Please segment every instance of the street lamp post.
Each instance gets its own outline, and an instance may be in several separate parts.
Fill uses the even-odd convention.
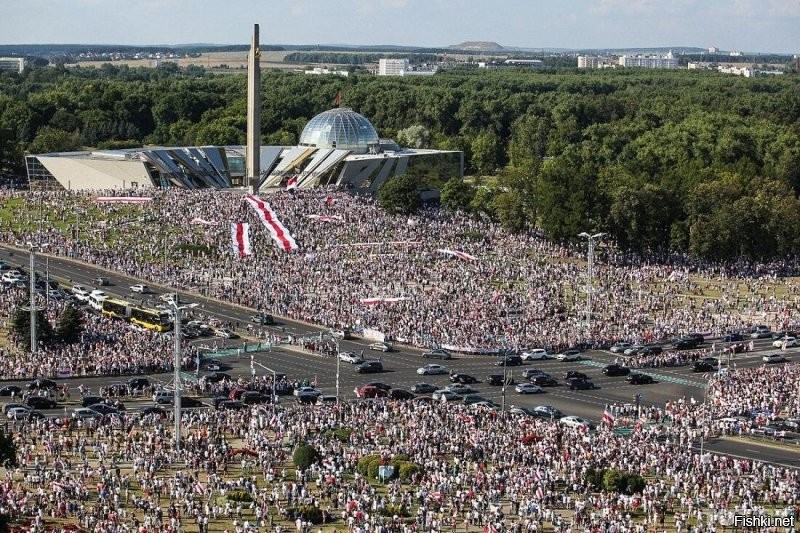
[[[174,419],[175,449],[180,451],[181,443],[181,378],[180,374],[181,366],[181,310],[193,308],[198,306],[198,304],[191,304],[179,306],[177,298],[169,301],[174,310],[174,350]]]
[[[333,336],[331,337],[336,347],[336,357],[337,361],[336,372],[336,400],[337,404],[339,403],[340,385],[340,366],[341,362],[340,355],[340,348],[338,340]]]
[[[586,232],[581,232],[578,236],[588,240],[588,251],[587,264],[588,262],[586,289],[586,321],[587,335],[591,335],[592,304],[593,288],[593,268],[595,241],[606,235],[603,233],[598,233],[591,235]]]
[[[254,357],[251,353],[251,367],[254,376],[255,369],[254,364],[272,373],[272,399],[271,397],[272,411],[274,416],[276,409],[276,398],[277,400],[276,391],[276,371],[258,362],[254,361]]]
[[[37,350],[37,331],[36,316],[37,310],[35,298],[35,247],[31,242],[30,251],[29,280],[30,331],[31,335],[30,341],[31,347],[31,353],[35,354]]]

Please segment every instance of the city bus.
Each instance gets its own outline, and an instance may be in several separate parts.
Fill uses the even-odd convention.
[[[129,302],[119,299],[109,298],[102,302],[101,313],[106,316],[122,319],[129,319],[131,306]]]
[[[131,322],[142,327],[162,332],[168,331],[173,329],[173,322],[169,313],[163,310],[135,307],[130,307],[130,313],[129,318]]]

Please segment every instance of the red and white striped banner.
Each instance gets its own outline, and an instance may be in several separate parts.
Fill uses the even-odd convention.
[[[335,247],[374,247],[386,245],[389,246],[412,246],[417,245],[422,243],[418,241],[388,241],[386,242],[368,242],[356,243],[342,244],[332,245]]]
[[[151,197],[133,197],[129,196],[127,197],[97,197],[95,200],[96,203],[145,203],[150,202],[154,199]]]
[[[294,175],[289,178],[287,182],[286,189],[288,191],[294,190],[297,189],[298,185],[298,179],[296,175]]]
[[[269,204],[252,195],[248,195],[244,198],[256,212],[258,216],[269,232],[274,241],[278,244],[279,247],[286,251],[292,251],[297,249],[298,247],[294,239],[277,217]]]
[[[615,424],[615,418],[611,411],[607,409],[605,409],[603,413],[603,416],[602,421],[611,428],[613,428]]]
[[[477,257],[459,251],[447,249],[437,249],[438,252],[455,257],[468,262],[476,261]]]
[[[337,215],[333,215],[329,216],[323,215],[310,214],[305,217],[323,222],[344,222],[343,217]]]
[[[232,246],[234,253],[243,258],[252,254],[249,236],[249,223],[231,223],[231,228]]]
[[[409,297],[377,297],[373,298],[364,298],[360,300],[363,305],[375,305],[381,303],[391,303],[410,300]]]
[[[216,222],[208,221],[199,217],[196,217],[190,221],[191,224],[196,225],[217,225],[217,223]]]

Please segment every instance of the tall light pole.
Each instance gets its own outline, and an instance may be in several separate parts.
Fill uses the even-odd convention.
[[[169,302],[174,310],[174,330],[173,332],[174,338],[174,425],[175,447],[176,451],[180,451],[181,441],[181,378],[180,374],[181,368],[181,311],[185,309],[190,309],[198,306],[198,304],[189,304],[182,306],[178,306],[178,299],[177,297]]]
[[[276,398],[277,400],[276,391],[276,371],[258,362],[254,361],[254,357],[255,356],[251,355],[251,368],[253,372],[253,376],[255,376],[255,371],[254,364],[272,373],[273,378],[272,381],[272,396],[271,400],[273,416],[275,414],[276,408]]]
[[[586,320],[587,336],[591,336],[592,303],[593,287],[593,268],[595,241],[606,235],[603,233],[598,233],[591,235],[586,232],[581,232],[578,236],[588,240],[588,255],[587,259],[588,265],[586,287]]]
[[[35,354],[37,350],[37,328],[36,319],[37,309],[35,297],[35,246],[30,242],[30,254],[29,277],[29,296],[30,300],[29,304],[30,310],[30,330],[31,336],[30,340],[31,348],[31,353]]]
[[[340,348],[338,340],[332,336],[331,338],[334,343],[336,347],[336,357],[337,361],[336,372],[336,398],[337,404],[339,403],[340,385],[340,365],[341,361],[340,356]]]

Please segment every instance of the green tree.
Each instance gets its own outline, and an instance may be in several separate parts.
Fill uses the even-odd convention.
[[[398,131],[396,139],[397,143],[402,147],[416,148],[417,149],[430,147],[431,136],[430,132],[423,125],[416,124],[404,129]]]
[[[382,185],[378,191],[378,199],[381,206],[386,210],[392,213],[406,215],[416,212],[420,205],[420,196],[417,187],[416,180],[406,175],[402,175],[388,180]]]
[[[481,175],[486,175],[493,174],[500,164],[500,141],[497,135],[492,131],[487,131],[480,134],[474,138],[471,144],[472,157],[471,162],[474,169]]]
[[[475,196],[475,187],[461,179],[454,177],[447,181],[441,190],[440,202],[443,207],[449,211],[469,211],[473,200]]]
[[[295,466],[302,470],[308,469],[312,464],[318,460],[319,454],[316,448],[308,444],[304,443],[296,447],[293,454],[293,462]]]
[[[520,193],[514,190],[499,193],[494,199],[492,203],[496,217],[498,218],[502,226],[509,231],[518,232],[526,228],[528,224],[528,220],[525,203]]]
[[[55,152],[63,152],[74,151],[80,149],[80,140],[79,135],[54,128],[49,126],[45,126],[38,131],[35,137],[28,147],[28,152],[36,154]]]
[[[83,316],[81,311],[72,305],[67,305],[62,312],[57,322],[55,330],[57,337],[59,341],[68,344],[74,343],[80,340],[81,334],[84,330],[83,321]]]
[[[12,331],[20,344],[26,349],[30,349],[30,345],[29,341],[31,334],[30,325],[30,311],[25,309],[28,303],[22,305],[18,305],[14,312],[12,320]],[[53,336],[52,327],[50,323],[47,319],[43,310],[36,310],[36,325],[37,323],[36,333],[37,343],[42,342],[49,342]]]

